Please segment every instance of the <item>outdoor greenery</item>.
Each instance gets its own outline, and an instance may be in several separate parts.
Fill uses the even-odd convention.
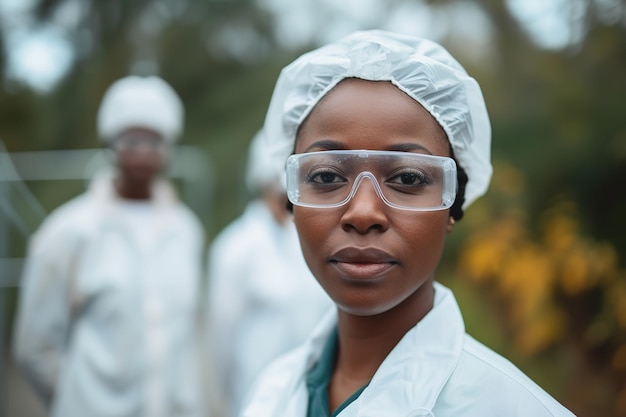
[[[535,44],[502,0],[449,0],[428,2],[434,9],[471,1],[479,6],[492,26],[488,52],[476,59],[474,47],[451,31],[440,39],[480,82],[492,117],[494,176],[489,193],[474,204],[450,237],[440,280],[453,288],[466,315],[468,331],[512,360],[579,416],[626,416],[626,105],[626,5],[619,0],[578,0],[582,13],[571,18],[584,29],[580,39],[561,49],[543,49]],[[205,180],[212,193],[205,207],[193,207],[206,227],[207,242],[242,211],[246,198],[242,180],[249,141],[262,124],[273,86],[280,69],[303,51],[315,46],[314,41],[298,50],[282,48],[272,29],[277,17],[251,0],[175,1],[125,1],[94,0],[82,2],[84,12],[76,24],[65,28],[75,43],[76,61],[57,87],[45,95],[5,76],[6,50],[0,50],[0,137],[10,152],[40,150],[98,148],[94,119],[102,94],[113,81],[132,71],[142,73],[157,72],[174,86],[185,102],[187,114],[184,142],[203,152],[211,163],[211,177]],[[81,180],[54,183],[42,181],[28,184],[48,212],[83,190]],[[34,12],[39,22],[56,22],[64,0],[39,0]],[[11,229],[11,256],[23,256],[25,239]],[[231,33],[246,33],[233,49]],[[388,0],[389,10],[404,1]]]

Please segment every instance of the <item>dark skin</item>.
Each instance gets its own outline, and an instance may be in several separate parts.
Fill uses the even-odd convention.
[[[121,198],[133,200],[149,200],[152,196],[152,185],[166,165],[166,156],[163,151],[164,147],[162,138],[157,132],[143,128],[133,128],[123,131],[113,143],[113,149],[115,153],[119,174],[116,178],[114,184],[116,190]]]
[[[352,394],[371,379],[380,365],[403,336],[432,309],[434,297],[434,274],[442,254],[446,235],[452,231],[448,210],[425,212],[399,210],[389,207],[378,197],[370,181],[364,181],[351,201],[339,208],[321,209],[294,206],[293,213],[305,259],[314,276],[337,305],[338,313],[339,348],[328,391],[330,412],[334,410]],[[450,157],[450,147],[443,129],[421,105],[389,82],[374,82],[347,78],[318,103],[298,132],[295,153],[340,149],[396,150]]]

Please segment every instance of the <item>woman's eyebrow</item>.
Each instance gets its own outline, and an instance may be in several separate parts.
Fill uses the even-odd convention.
[[[324,140],[316,141],[305,149],[304,152],[308,152],[314,149],[333,150],[347,150],[346,146],[341,142],[329,139]],[[386,150],[390,151],[409,152],[413,152],[418,151],[425,152],[432,155],[432,152],[427,148],[422,145],[414,143],[402,143],[389,146]]]
[[[433,154],[429,149],[422,145],[414,143],[402,143],[400,144],[394,144],[385,149],[389,151],[412,152],[419,151],[423,151],[431,155]]]
[[[316,141],[305,149],[304,152],[308,152],[313,149],[317,148],[327,150],[344,150],[347,148],[342,143],[337,141],[327,139],[325,140]]]

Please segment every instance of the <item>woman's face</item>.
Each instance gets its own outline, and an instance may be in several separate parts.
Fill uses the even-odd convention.
[[[164,168],[166,163],[166,147],[162,138],[159,134],[151,130],[142,128],[131,128],[123,132],[112,145],[117,157],[117,163],[121,174],[125,181],[134,186],[138,186],[149,187],[152,182]]]
[[[304,256],[315,277],[342,311],[354,315],[369,316],[386,312],[406,303],[418,303],[426,292],[433,293],[431,283],[443,250],[445,237],[450,228],[448,222],[449,210],[425,212],[400,210],[387,206],[377,195],[370,181],[363,181],[352,199],[343,206],[330,209],[311,208],[294,206],[293,213]],[[300,128],[296,141],[295,153],[342,149],[347,150],[397,150],[449,157],[449,145],[443,130],[429,113],[414,100],[389,82],[375,82],[356,79],[347,79],[340,83],[320,101]]]

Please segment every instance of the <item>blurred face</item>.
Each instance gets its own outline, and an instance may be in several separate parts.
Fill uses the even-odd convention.
[[[116,154],[122,180],[133,186],[141,187],[149,186],[165,166],[167,153],[166,145],[160,135],[152,130],[140,128],[133,128],[127,130],[120,134],[113,144],[113,149]]]
[[[376,193],[371,181],[365,180],[361,184],[353,198],[341,207],[320,209],[294,206],[293,213],[304,256],[310,269],[342,312],[365,316],[383,313],[403,305],[423,302],[424,296],[432,298],[432,281],[442,253],[446,234],[449,230],[449,210],[425,212],[400,210],[386,205]],[[335,150],[379,150],[412,152],[430,155],[449,156],[449,145],[443,130],[429,113],[415,101],[390,83],[348,79],[342,82],[320,101],[298,131],[295,153]]]

